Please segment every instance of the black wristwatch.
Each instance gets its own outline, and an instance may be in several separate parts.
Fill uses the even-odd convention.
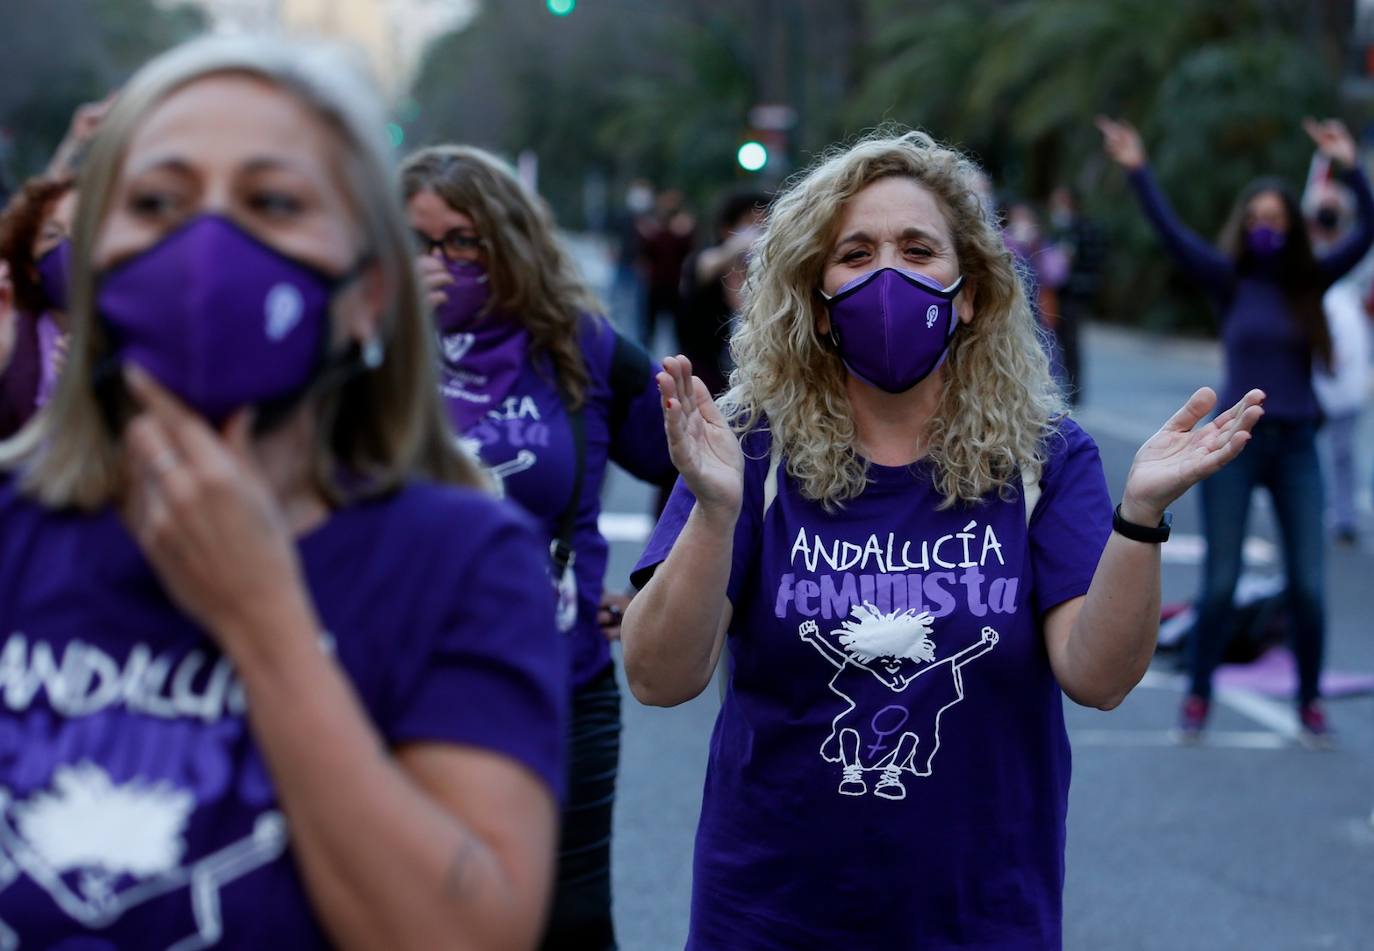
[[[1172,513],[1167,511],[1163,515],[1160,524],[1155,527],[1142,526],[1128,521],[1123,518],[1120,504],[1114,510],[1112,527],[1114,532],[1134,541],[1150,544],[1161,544],[1168,541],[1171,534],[1172,518]]]

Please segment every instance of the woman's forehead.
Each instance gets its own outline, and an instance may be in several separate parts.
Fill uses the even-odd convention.
[[[340,147],[338,138],[318,114],[295,96],[263,78],[237,73],[226,73],[199,78],[174,91],[148,111],[131,138],[125,161],[125,174],[138,174],[147,167],[173,160],[203,166],[239,167],[250,163],[279,165],[317,173],[327,170],[331,153]]]
[[[854,232],[863,232],[874,238],[900,234],[912,228],[949,239],[949,223],[935,192],[910,177],[889,176],[872,182],[857,193],[842,207],[837,237],[842,240]]]

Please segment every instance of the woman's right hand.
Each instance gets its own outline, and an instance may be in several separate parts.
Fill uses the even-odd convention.
[[[663,400],[666,433],[672,462],[702,509],[735,517],[742,503],[744,462],[738,439],[718,409],[702,381],[692,375],[691,362],[682,356],[665,358],[657,381]]]
[[[432,309],[442,306],[448,300],[443,288],[453,284],[453,278],[441,262],[431,255],[420,255],[417,259],[417,267],[422,287],[427,301]]]
[[[1141,139],[1137,131],[1130,123],[1123,120],[1115,120],[1105,116],[1097,116],[1095,123],[1103,136],[1104,150],[1111,159],[1128,171],[1135,171],[1143,167],[1147,161],[1147,155]]]

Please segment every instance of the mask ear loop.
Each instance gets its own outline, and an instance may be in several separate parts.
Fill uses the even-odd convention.
[[[281,425],[308,394],[329,387],[341,387],[362,374],[377,369],[384,361],[384,348],[378,333],[365,342],[350,341],[340,353],[330,353],[332,324],[326,324],[322,329],[315,367],[309,379],[294,392],[260,404],[255,409],[253,431],[256,436],[264,435]],[[338,294],[361,277],[377,258],[371,250],[361,253],[353,265],[329,282],[330,310]]]

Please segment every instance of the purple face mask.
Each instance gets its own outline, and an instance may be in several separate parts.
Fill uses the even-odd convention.
[[[65,312],[68,304],[68,288],[71,247],[69,239],[63,238],[60,242],[38,259],[36,263],[40,288],[47,299],[49,308]]]
[[[857,277],[841,287],[833,297],[825,298],[830,317],[832,338],[847,369],[857,378],[889,393],[905,393],[929,376],[943,363],[957,322],[954,299],[963,283],[962,276],[946,289],[923,274],[894,268],[882,268]]]
[[[475,262],[445,262],[446,269],[454,282],[442,289],[446,300],[435,308],[434,316],[437,329],[446,334],[469,329],[477,317],[489,303],[491,298],[491,287],[488,272],[482,265]]]
[[[269,247],[226,218],[206,214],[181,227],[149,249],[106,270],[99,277],[96,305],[118,361],[137,364],[216,426],[241,407],[282,405],[296,400],[329,367],[330,307],[334,294],[358,275],[367,257],[341,277],[332,276]]]
[[[1246,236],[1247,247],[1252,255],[1259,259],[1272,259],[1283,251],[1286,244],[1286,233],[1263,225],[1248,228]]]

